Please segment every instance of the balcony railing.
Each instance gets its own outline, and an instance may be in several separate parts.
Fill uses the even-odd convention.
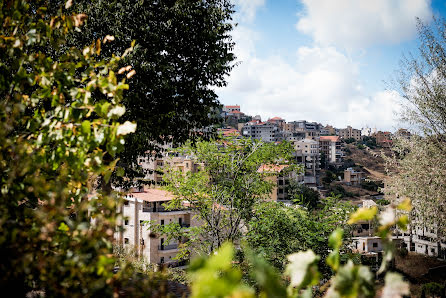
[[[190,224],[188,223],[182,223],[180,226],[184,228],[189,228],[190,226]]]
[[[178,244],[170,244],[168,245],[160,245],[159,244],[158,249],[162,251],[169,250],[177,249],[178,248]]]

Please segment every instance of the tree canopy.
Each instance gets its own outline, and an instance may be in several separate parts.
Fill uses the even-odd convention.
[[[114,1],[79,1],[74,9],[89,15],[82,32],[73,32],[69,44],[79,47],[84,47],[99,36],[114,35],[114,42],[103,45],[101,51],[103,58],[122,55],[132,40],[136,41],[135,49],[120,62],[121,66],[130,66],[138,75],[129,80],[130,89],[125,95],[122,102],[126,109],[122,119],[137,122],[137,131],[126,139],[127,144],[120,154],[119,165],[125,169],[126,180],[114,176],[116,183],[125,184],[143,175],[137,164],[137,157],[154,155],[161,150],[161,145],[166,143],[181,144],[198,136],[203,137],[212,131],[212,125],[219,121],[215,114],[221,105],[213,88],[226,85],[226,78],[233,66],[234,55],[232,51],[234,45],[231,38],[233,5],[227,0],[196,0],[190,1],[180,0],[144,1],[124,0]]]

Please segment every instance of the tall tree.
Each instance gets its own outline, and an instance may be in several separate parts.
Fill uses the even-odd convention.
[[[183,201],[187,200],[201,222],[199,244],[198,248],[203,249],[205,253],[209,253],[220,247],[225,241],[238,242],[253,215],[253,209],[256,204],[270,197],[274,184],[265,177],[275,175],[274,171],[268,172],[262,172],[258,171],[263,164],[290,163],[289,171],[296,169],[292,164],[292,145],[286,142],[279,144],[265,143],[249,139],[232,140],[226,139],[222,141],[200,141],[194,146],[188,146],[184,148],[186,154],[195,157],[197,162],[203,164],[203,169],[194,173],[190,172],[186,175],[174,169],[166,169],[163,178],[167,184],[167,188],[175,194],[178,198],[172,201],[170,205],[175,208],[180,207]]]
[[[411,125],[419,136],[414,136],[409,139],[401,137],[395,142],[394,150],[397,156],[393,159],[386,159],[395,170],[390,172],[391,177],[387,182],[386,191],[397,199],[408,197],[412,200],[414,208],[411,213],[412,224],[424,228],[437,229],[438,241],[446,234],[446,219],[444,215],[446,208],[446,193],[444,185],[444,176],[446,172],[446,35],[446,24],[444,19],[434,19],[430,25],[418,21],[419,42],[419,53],[403,58],[400,74],[398,78],[399,87],[404,99],[401,117],[405,125]]]
[[[123,67],[129,65],[138,73],[129,81],[130,89],[126,94],[123,103],[126,109],[124,120],[134,121],[138,124],[136,133],[128,137],[126,147],[120,155],[120,165],[125,168],[126,179],[117,178],[121,184],[143,175],[137,165],[137,157],[153,154],[161,150],[160,145],[171,142],[180,144],[198,135],[203,136],[203,130],[218,122],[215,111],[221,107],[213,87],[221,87],[226,85],[225,78],[233,67],[232,61],[236,58],[232,52],[233,44],[230,34],[233,27],[232,21],[233,6],[229,0],[173,0],[151,1],[117,0],[108,1],[98,0],[96,1],[80,1],[77,9],[87,14],[89,18],[83,31],[73,35],[72,44],[79,46],[85,46],[98,36],[114,35],[114,42],[102,46],[102,54],[106,57],[113,55],[122,55],[132,40],[137,41],[134,51],[121,61]]]

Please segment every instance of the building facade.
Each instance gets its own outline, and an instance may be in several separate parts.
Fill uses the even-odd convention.
[[[343,154],[342,150],[341,141],[339,136],[321,136],[319,139],[320,152],[324,154],[325,156],[325,160],[327,163],[334,164],[340,164],[342,161]]]
[[[346,139],[354,138],[356,141],[360,141],[361,139],[361,130],[352,128],[351,126],[347,126],[347,128],[338,130],[338,134],[341,138]]]
[[[153,264],[161,264],[165,263],[172,266],[182,265],[182,262],[174,259],[179,251],[180,245],[187,239],[177,239],[167,243],[167,237],[163,235],[157,235],[150,231],[147,222],[163,225],[171,223],[177,223],[182,227],[186,228],[198,225],[190,210],[167,210],[164,205],[174,198],[171,194],[163,190],[150,188],[137,192],[132,192],[125,196],[124,200],[123,213],[125,219],[122,223],[123,232],[115,232],[115,239],[126,249],[131,249],[140,257]]]

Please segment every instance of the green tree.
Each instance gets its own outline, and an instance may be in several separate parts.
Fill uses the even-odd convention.
[[[124,110],[122,106],[123,91],[129,88],[124,80],[118,80],[115,75],[120,57],[115,56],[107,61],[98,58],[103,40],[101,36],[92,44],[84,48],[71,48],[59,56],[45,54],[53,51],[57,52],[64,46],[67,32],[80,29],[86,18],[85,14],[69,14],[66,9],[71,5],[69,1],[53,15],[48,14],[47,1],[34,1],[13,0],[0,3],[0,189],[1,193],[0,214],[0,288],[3,294],[11,293],[15,296],[25,296],[30,290],[43,290],[46,296],[111,296],[129,285],[133,272],[121,264],[122,271],[115,276],[112,271],[117,261],[112,253],[112,241],[117,218],[116,214],[117,198],[99,193],[89,197],[94,182],[98,176],[109,177],[115,166],[117,153],[124,147],[124,136],[135,130],[135,123],[118,121]],[[145,283],[146,292],[151,290],[148,279]]]
[[[163,178],[167,185],[167,189],[178,197],[169,204],[170,208],[180,208],[183,201],[187,201],[191,209],[197,213],[198,219],[201,223],[200,230],[201,237],[191,237],[196,240],[194,250],[210,253],[222,245],[224,241],[238,242],[246,225],[253,216],[253,209],[258,202],[269,199],[274,183],[267,178],[277,174],[274,169],[279,164],[288,164],[293,160],[292,155],[293,149],[291,144],[287,142],[279,144],[265,143],[249,139],[225,139],[220,141],[199,141],[195,145],[189,144],[181,149],[183,153],[194,157],[196,162],[204,164],[202,170],[194,173],[190,172],[185,175],[180,171],[170,168],[165,169]],[[271,171],[258,171],[261,165],[271,166]],[[298,170],[297,166],[289,165],[288,171]]]
[[[272,265],[281,271],[285,268],[286,260],[286,256],[292,253],[312,248],[311,245],[316,244],[310,238],[315,236],[312,224],[306,211],[297,207],[287,207],[280,203],[274,202],[265,202],[257,205],[254,209],[254,215],[249,222],[247,232],[245,236],[247,243],[256,253],[260,255]]]
[[[411,198],[414,208],[409,217],[425,226],[436,230],[438,241],[446,234],[446,221],[445,212],[446,194],[444,180],[444,176],[446,172],[446,89],[444,83],[446,79],[446,24],[444,19],[434,19],[430,25],[418,22],[419,44],[419,49],[418,53],[403,58],[399,75],[397,79],[397,86],[403,98],[400,117],[404,124],[410,126],[419,136],[413,136],[409,139],[401,138],[397,139],[394,146],[395,158],[387,158],[391,179],[387,180],[386,190],[388,194],[399,200],[406,198]]]
[[[320,199],[320,195],[319,192],[304,185],[293,180],[291,180],[289,185],[288,192],[289,196],[290,196],[292,201],[297,204],[302,205],[310,209],[313,209],[317,207]]]
[[[198,136],[203,137],[211,132],[211,126],[219,121],[215,115],[220,105],[214,88],[226,85],[225,79],[233,66],[232,61],[236,58],[232,52],[234,45],[231,38],[233,5],[228,0],[158,1],[114,0],[110,1],[80,1],[75,10],[88,14],[88,20],[81,33],[74,33],[70,42],[79,48],[89,44],[98,36],[114,35],[114,42],[102,45],[102,56],[122,55],[132,40],[136,41],[135,49],[120,62],[120,66],[130,66],[138,75],[129,80],[130,89],[126,94],[122,102],[126,109],[122,119],[137,122],[137,132],[126,138],[127,145],[120,154],[118,164],[125,169],[125,178],[113,176],[115,182],[125,186],[135,182],[134,178],[144,176],[137,163],[137,157],[156,154],[161,151],[161,144],[181,144]],[[124,72],[117,77],[126,77]]]

